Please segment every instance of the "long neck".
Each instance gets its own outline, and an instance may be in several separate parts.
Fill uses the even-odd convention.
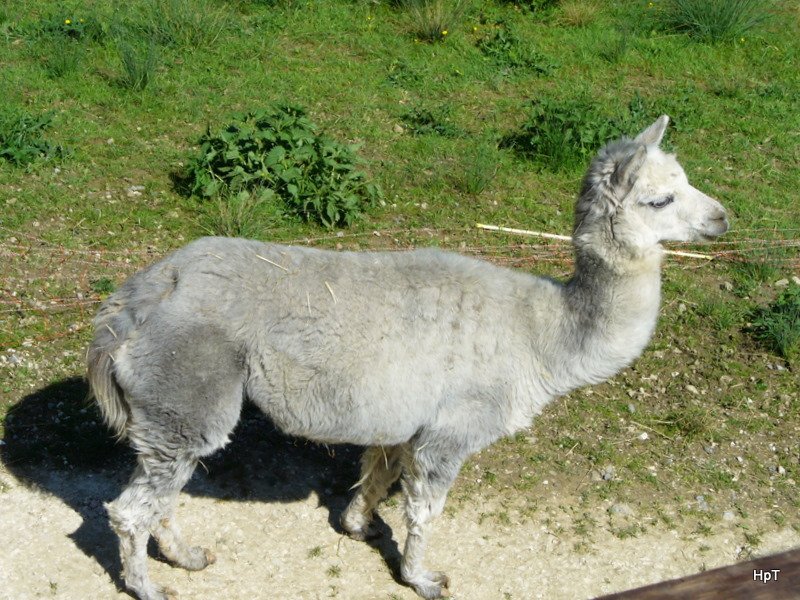
[[[586,244],[578,240],[576,244],[576,272],[563,288],[564,308],[560,322],[560,340],[567,340],[566,349],[570,354],[564,357],[563,373],[571,388],[604,380],[618,372],[640,355],[654,331],[660,302],[660,267],[662,250],[657,246],[643,253],[632,253],[628,250],[611,244]]]

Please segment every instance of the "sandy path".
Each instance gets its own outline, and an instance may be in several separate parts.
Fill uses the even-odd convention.
[[[177,590],[181,598],[346,599],[415,599],[413,591],[395,582],[380,551],[337,534],[329,522],[331,512],[314,491],[305,497],[279,502],[224,500],[204,493],[202,480],[182,495],[177,517],[190,539],[213,548],[219,561],[200,573],[189,573],[150,559],[152,578]],[[483,507],[461,508],[440,518],[432,536],[428,564],[446,570],[451,577],[454,599],[584,599],[736,561],[737,537],[732,525],[713,536],[687,540],[676,533],[652,528],[640,536],[621,540],[609,533],[594,541],[587,552],[575,552],[573,533],[555,535],[539,522],[531,519],[500,525],[492,519],[478,519]],[[0,597],[17,600],[32,598],[124,598],[115,581],[119,568],[114,539],[106,524],[101,501],[117,492],[121,477],[106,471],[82,472],[78,475],[54,471],[34,477],[45,491],[34,489],[0,466],[0,515],[6,547],[0,552]],[[800,535],[791,529],[764,535],[759,555],[800,545]],[[395,540],[404,538],[401,503],[381,508],[381,515],[391,529]],[[393,558],[394,544],[384,540],[383,553]]]

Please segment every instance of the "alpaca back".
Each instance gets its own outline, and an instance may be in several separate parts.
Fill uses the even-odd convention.
[[[442,420],[457,430],[459,419],[474,419],[485,431],[475,443],[483,445],[526,424],[548,399],[535,369],[545,360],[535,358],[531,330],[544,339],[560,292],[558,284],[461,256],[435,250],[389,253],[332,252],[225,238],[204,238],[186,246],[131,280],[109,299],[98,317],[96,346],[112,351],[138,328],[135,351],[121,353],[118,373],[136,373],[135,356],[153,356],[148,335],[156,342],[155,332],[143,336],[148,321],[166,323],[177,331],[213,327],[230,342],[227,347],[241,357],[246,374],[246,393],[287,433],[322,441],[370,444],[405,443],[417,430]],[[113,338],[105,323],[115,330],[119,339]]]

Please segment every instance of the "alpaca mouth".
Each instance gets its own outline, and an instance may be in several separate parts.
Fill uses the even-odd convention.
[[[727,232],[729,228],[727,218],[723,217],[720,219],[716,219],[707,224],[703,229],[696,232],[700,240],[705,241],[711,241]]]

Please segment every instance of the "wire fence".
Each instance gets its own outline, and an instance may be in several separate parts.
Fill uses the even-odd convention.
[[[0,226],[6,237],[0,244],[0,320],[14,314],[74,312],[91,316],[104,294],[93,290],[93,285],[101,276],[118,281],[160,258],[167,250],[146,246],[121,249],[87,248],[69,248],[28,233],[11,230]],[[567,240],[518,241],[519,235],[471,230],[454,231],[431,228],[418,228],[349,233],[340,232],[319,236],[298,238],[282,242],[298,245],[389,250],[405,250],[434,240],[437,246],[484,259],[500,265],[518,268],[544,267],[556,275],[568,275],[572,266],[572,247]],[[759,228],[738,230],[736,238],[727,238],[702,247],[702,252],[713,257],[715,261],[731,263],[767,263],[782,271],[796,272],[800,266],[800,239],[796,238],[800,229],[774,229]],[[682,258],[671,258],[670,263],[685,269],[705,268],[708,262]]]

